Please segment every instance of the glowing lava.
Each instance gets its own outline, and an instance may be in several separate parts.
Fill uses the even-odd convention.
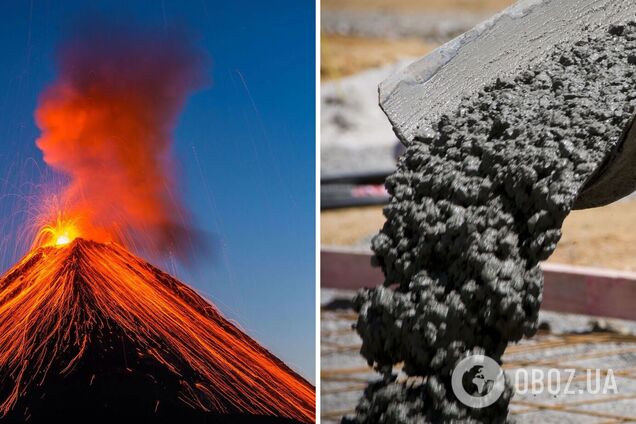
[[[81,235],[79,228],[78,219],[74,219],[64,218],[59,212],[55,223],[43,226],[39,231],[34,242],[34,247],[48,247],[55,246],[59,247],[67,245],[77,238]]]
[[[238,414],[233,422],[243,422],[240,417],[249,416],[281,417],[302,423],[314,422],[315,388],[219,313],[217,309],[184,284],[130,253],[117,243],[97,243],[78,238],[62,248],[44,247],[35,249],[0,279],[0,423],[4,417],[14,422],[52,422],[51,416],[76,417],[86,405],[89,417],[119,410],[133,416],[151,417],[153,422],[175,422],[160,417],[197,413],[208,420],[184,420],[179,422],[211,422],[217,415]],[[69,389],[82,398],[79,406],[75,395],[68,396]]]
[[[56,240],[55,245],[58,246],[69,244],[72,240],[65,234],[58,236]]]
[[[180,200],[172,157],[173,133],[179,113],[190,94],[204,83],[203,55],[184,33],[117,32],[107,28],[82,34],[64,45],[60,53],[58,78],[41,96],[35,118],[42,133],[37,142],[47,165],[67,179],[56,206],[44,205],[33,226],[38,229],[32,250],[0,279],[0,422],[53,422],[64,416],[66,422],[90,422],[118,412],[127,414],[125,422],[140,416],[139,422],[254,422],[253,417],[280,418],[287,422],[310,423],[315,421],[315,388],[224,317],[214,307],[188,287],[128,251],[168,253],[184,257],[196,240],[189,213]]]

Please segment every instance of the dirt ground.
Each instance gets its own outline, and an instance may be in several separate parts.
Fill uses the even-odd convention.
[[[565,221],[563,228],[563,235],[554,254],[550,258],[548,262],[636,271],[636,200],[615,203],[601,208],[572,212]],[[367,240],[381,228],[384,221],[381,207],[364,207],[321,212],[321,241],[323,245],[351,245],[360,244]]]
[[[566,220],[563,227],[563,236],[555,252],[548,261],[554,262],[588,266],[595,266],[626,270],[636,271],[636,199],[612,204],[604,207],[573,212]]]
[[[433,43],[414,37],[395,38],[391,39],[372,37],[350,36],[323,33],[321,37],[321,76],[324,81],[345,77],[369,68],[376,67],[395,62],[401,59],[419,57],[437,47],[440,43]],[[337,11],[386,11],[394,14],[423,13],[446,13],[455,11],[493,14],[512,4],[515,0],[322,0],[321,5],[322,10]]]
[[[381,228],[385,220],[383,215],[381,206],[372,206],[368,207],[351,208],[321,211],[321,245],[351,246],[359,244],[369,237],[378,232]]]
[[[498,11],[514,3],[514,0],[321,0],[321,8],[327,10],[387,10],[404,12],[415,11],[429,11],[433,12],[444,11],[459,10],[479,12],[488,11]]]
[[[321,77],[323,81],[336,79],[351,75],[370,68],[379,67],[406,58],[421,57],[438,46],[416,38],[383,39],[379,38],[348,36],[329,34],[322,34],[321,39]]]

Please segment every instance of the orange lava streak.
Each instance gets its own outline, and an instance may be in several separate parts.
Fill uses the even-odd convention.
[[[77,239],[66,246],[40,248],[33,251],[0,279],[0,369],[7,372],[0,376],[0,383],[6,383],[9,377],[15,384],[7,397],[0,400],[0,414],[6,414],[31,385],[43,383],[54,362],[63,357],[69,359],[62,372],[71,372],[75,364],[82,360],[82,354],[91,337],[92,329],[107,321],[117,326],[138,346],[178,376],[194,371],[196,381],[182,380],[181,399],[192,406],[217,412],[232,412],[287,417],[303,422],[314,422],[315,389],[265,349],[221,316],[217,310],[185,285],[133,255],[116,243],[104,244]],[[91,302],[86,301],[88,292]]]

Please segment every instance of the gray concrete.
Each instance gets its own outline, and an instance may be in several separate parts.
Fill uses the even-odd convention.
[[[508,78],[519,70],[540,62],[555,45],[562,42],[571,43],[586,37],[597,35],[605,31],[608,24],[632,19],[636,16],[636,2],[629,0],[522,0],[513,6],[443,46],[435,52],[415,62],[384,81],[380,87],[381,104],[390,120],[403,139],[408,142],[416,136],[422,124],[434,124],[443,113],[453,113],[463,97],[473,94],[498,77]]]
[[[517,71],[513,77],[498,79],[461,101],[455,111],[441,117],[432,128],[418,121],[418,131],[399,162],[397,171],[386,182],[392,200],[385,209],[387,222],[371,244],[388,282],[400,288],[379,287],[361,294],[356,306],[360,314],[357,329],[363,340],[362,355],[386,369],[401,361],[410,374],[428,377],[424,389],[390,384],[375,387],[361,403],[359,422],[373,421],[382,415],[393,415],[392,423],[415,422],[419,419],[504,422],[510,390],[504,393],[498,404],[483,410],[470,409],[448,396],[452,366],[469,353],[484,353],[498,360],[508,344],[535,333],[543,283],[539,261],[549,258],[561,236],[560,227],[586,183],[602,166],[604,159],[615,149],[635,112],[636,23],[619,22],[605,25],[603,32],[554,46],[541,62]],[[420,411],[417,396],[423,389],[427,394],[426,410]],[[395,401],[411,405],[397,409]]]

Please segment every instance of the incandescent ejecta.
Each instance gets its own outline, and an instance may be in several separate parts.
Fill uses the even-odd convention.
[[[42,247],[31,252],[0,279],[0,422],[51,422],[62,416],[71,422],[101,419],[139,419],[143,422],[299,422],[314,422],[314,387],[247,335],[221,316],[217,309],[179,281],[133,255],[116,243],[103,244],[78,238],[71,243],[56,247]]]

